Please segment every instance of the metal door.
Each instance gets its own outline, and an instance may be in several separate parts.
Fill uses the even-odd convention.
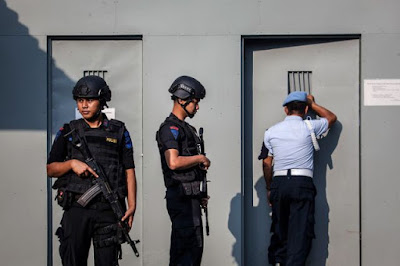
[[[245,265],[267,265],[267,250],[269,243],[271,221],[268,214],[270,210],[267,204],[265,185],[262,175],[261,161],[257,160],[263,140],[263,134],[267,128],[285,118],[282,103],[288,92],[288,84],[292,82],[293,75],[305,73],[310,82],[311,92],[315,97],[317,102],[331,110],[338,116],[338,121],[332,128],[327,137],[319,141],[322,150],[315,153],[314,181],[317,188],[315,223],[316,238],[313,242],[313,247],[308,259],[308,265],[360,265],[359,188],[359,40],[319,39],[298,40],[284,39],[280,40],[266,40],[258,42],[252,41],[252,45],[248,45],[245,51],[245,68],[244,105],[245,121],[244,173],[245,201],[244,205]],[[306,83],[307,79],[299,83]]]
[[[136,169],[137,187],[141,188],[142,164],[142,60],[142,41],[138,39],[125,40],[121,39],[115,40],[78,40],[74,39],[66,40],[49,39],[49,46],[52,57],[50,61],[49,90],[49,125],[53,141],[55,134],[63,124],[75,118],[75,110],[76,104],[72,97],[72,89],[77,80],[85,75],[98,75],[104,77],[112,92],[112,98],[108,105],[115,110],[115,118],[124,122],[131,136],[134,146],[134,156]],[[53,260],[54,265],[61,265],[60,257],[58,252],[59,242],[54,233],[59,226],[62,215],[61,208],[54,202],[48,206],[52,211],[53,220],[49,225],[49,233],[52,234]],[[133,228],[130,234],[133,239],[141,238],[142,233],[141,208],[138,204]],[[127,245],[123,245],[123,259],[119,265],[131,265],[134,260],[136,265],[142,265]],[[89,265],[93,265],[93,251],[89,255]],[[141,189],[138,189],[138,202],[141,203]],[[140,253],[141,253],[141,246],[137,245]]]

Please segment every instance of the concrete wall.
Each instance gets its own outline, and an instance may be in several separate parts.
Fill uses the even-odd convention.
[[[170,233],[167,214],[152,211],[152,206],[163,206],[163,189],[154,133],[161,121],[168,115],[171,106],[167,89],[173,79],[182,74],[194,75],[208,88],[207,97],[200,105],[201,110],[192,122],[196,126],[202,126],[206,129],[207,151],[213,162],[210,172],[211,211],[212,236],[207,239],[203,265],[240,265],[241,253],[237,243],[241,243],[240,198],[235,197],[241,190],[241,164],[240,160],[241,142],[240,116],[241,102],[241,35],[303,34],[332,34],[361,33],[361,70],[360,81],[377,78],[398,79],[400,74],[400,19],[398,13],[400,1],[357,0],[319,1],[314,0],[296,1],[243,0],[201,1],[164,1],[38,0],[34,1],[12,0],[0,0],[0,70],[3,117],[0,129],[2,148],[0,152],[0,166],[2,173],[0,184],[1,227],[0,232],[1,239],[0,257],[5,265],[46,265],[47,220],[46,215],[47,195],[45,166],[47,154],[47,35],[143,35],[143,133],[143,152],[143,187],[143,230],[144,265],[165,265],[168,251],[166,236]],[[395,242],[400,236],[397,226],[400,221],[398,210],[400,199],[398,189],[400,182],[397,176],[397,152],[400,146],[397,136],[399,107],[365,107],[361,101],[361,166],[354,165],[361,168],[361,195],[362,265],[396,265],[400,259]],[[228,228],[229,217],[235,217],[236,222]],[[161,232],[162,240],[157,240]]]

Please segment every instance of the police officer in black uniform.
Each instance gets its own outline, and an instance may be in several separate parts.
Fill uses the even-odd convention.
[[[77,203],[77,199],[94,184],[92,182],[97,176],[96,172],[87,165],[81,152],[72,144],[79,137],[85,139],[93,157],[102,168],[112,189],[117,195],[126,210],[123,220],[127,220],[131,228],[136,207],[136,181],[132,142],[123,122],[116,120],[110,120],[100,111],[106,106],[106,102],[111,100],[111,92],[105,81],[97,76],[86,76],[79,80],[73,90],[73,97],[83,118],[76,120],[64,125],[58,132],[54,141],[47,163],[47,173],[49,177],[58,177],[53,187],[57,192],[57,200],[64,210],[61,226],[56,233],[60,240],[60,254],[63,265],[87,265],[87,261],[91,238],[93,241],[95,266],[116,266],[121,258],[121,244],[123,240],[120,233],[115,215],[106,199],[100,194],[90,201],[87,206],[83,207]],[[127,198],[128,208],[126,209],[125,198]]]
[[[198,150],[200,140],[197,134],[196,129],[184,121],[186,117],[193,118],[199,108],[199,101],[205,97],[206,91],[202,84],[194,78],[187,76],[181,76],[175,80],[169,89],[173,103],[173,108],[172,112],[161,125],[156,137],[160,153],[166,193],[167,208],[172,224],[170,252],[170,266],[196,266],[200,265],[203,251],[203,234],[201,214],[201,207],[206,207],[208,198],[202,198],[202,170],[208,170],[211,161]]]

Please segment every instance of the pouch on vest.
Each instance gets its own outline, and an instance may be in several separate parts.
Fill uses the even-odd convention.
[[[195,181],[191,182],[181,183],[182,188],[184,196],[193,196],[195,197],[200,195],[200,181]]]
[[[60,205],[61,206],[63,210],[67,210],[71,207],[73,199],[73,197],[72,193],[68,191],[64,188],[60,188],[57,190],[57,194],[55,200],[57,200],[58,205]]]
[[[190,182],[195,180],[196,178],[196,172],[193,170],[191,171],[179,173],[174,172],[171,178],[180,182]]]
[[[68,185],[70,180],[70,176],[67,174],[61,177],[57,178],[52,187],[52,189],[55,189],[64,188]]]

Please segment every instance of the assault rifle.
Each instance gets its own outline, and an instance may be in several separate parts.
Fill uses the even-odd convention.
[[[73,145],[81,152],[85,159],[85,163],[91,168],[95,171],[98,176],[99,177],[94,179],[94,185],[89,189],[79,198],[77,202],[84,207],[98,194],[102,193],[104,197],[109,203],[113,211],[116,216],[118,223],[121,229],[126,240],[131,247],[136,257],[139,257],[139,253],[136,247],[135,243],[139,243],[139,240],[132,240],[129,235],[130,228],[127,221],[121,221],[122,217],[124,216],[124,212],[120,202],[117,195],[112,190],[107,180],[107,178],[101,167],[99,166],[91,154],[91,153],[83,136],[82,138],[79,133],[76,133],[77,141]]]
[[[206,170],[202,170],[203,180],[202,179],[201,196],[203,198],[208,198],[208,189],[207,184],[208,180],[207,179],[207,172]],[[200,147],[201,145],[200,150],[202,155],[206,155],[204,147],[203,132],[204,131],[202,127],[199,128]],[[209,235],[209,231],[208,212],[208,206],[204,206],[206,207],[203,207],[204,212],[206,221],[206,232],[207,236]]]

